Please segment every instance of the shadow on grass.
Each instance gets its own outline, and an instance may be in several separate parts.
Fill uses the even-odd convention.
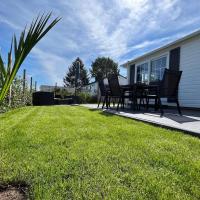
[[[89,108],[89,111],[93,111],[94,112],[94,111],[101,111],[100,109],[97,108]],[[102,110],[103,111],[103,110]]]
[[[106,110],[103,110],[98,108],[89,108],[89,111],[92,111],[92,112],[98,112],[98,114],[102,115],[107,117],[113,117],[115,113],[112,113]],[[99,111],[99,112],[98,111]]]
[[[113,117],[114,115],[114,113],[106,112],[107,111],[103,111],[98,114],[108,117]]]

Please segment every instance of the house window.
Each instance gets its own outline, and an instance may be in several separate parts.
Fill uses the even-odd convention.
[[[162,80],[162,79],[164,72],[164,71],[166,67],[167,57],[165,56],[163,57],[162,57],[158,59],[152,60],[151,63],[150,79],[151,81],[155,81]]]
[[[144,63],[137,66],[137,83],[147,83],[148,81],[148,63]]]

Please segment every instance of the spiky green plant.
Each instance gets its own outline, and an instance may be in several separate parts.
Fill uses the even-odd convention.
[[[22,32],[20,36],[19,41],[18,43],[16,37],[16,36],[13,37],[11,43],[10,51],[8,53],[8,58],[7,67],[4,65],[3,60],[1,54],[0,57],[0,103],[2,102],[6,95],[12,82],[14,79],[21,65],[32,49],[46,34],[61,18],[55,18],[48,26],[47,24],[51,16],[51,13],[47,14],[39,15],[38,16],[35,20],[33,20],[29,29],[26,34],[26,27]],[[12,54],[14,54],[14,60],[12,63]]]

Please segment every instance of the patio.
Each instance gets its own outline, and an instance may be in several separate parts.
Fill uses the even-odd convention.
[[[182,109],[182,111],[183,115],[181,116],[177,114],[177,110],[175,109],[166,109],[163,117],[160,117],[160,112],[149,111],[147,112],[143,110],[139,111],[132,111],[129,109],[119,110],[119,112],[116,111],[116,108],[112,109],[104,109],[103,112],[107,112],[113,114],[137,120],[149,123],[159,126],[171,129],[183,131],[187,133],[195,136],[200,137],[200,111],[190,110],[186,110]],[[82,106],[87,107],[93,109],[97,109],[97,105],[95,104],[85,104]]]

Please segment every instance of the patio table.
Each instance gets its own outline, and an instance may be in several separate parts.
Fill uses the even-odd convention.
[[[137,100],[140,99],[140,104],[141,106],[141,101],[144,100],[145,96],[145,92],[147,95],[147,92],[152,91],[154,91],[154,93],[158,91],[159,85],[153,84],[154,85],[150,84],[136,83],[133,84],[121,85],[120,86],[124,93],[133,93],[133,99],[132,106],[133,110],[136,110],[136,106],[138,106]],[[109,85],[106,84],[105,86],[108,92],[109,91],[110,91]],[[109,101],[105,103],[109,108]],[[157,107],[157,102],[155,102],[155,110]],[[140,110],[140,105],[139,108]]]
[[[135,98],[135,102],[133,102],[133,109],[135,109],[135,104],[137,104],[137,100],[138,98],[140,99],[140,103],[141,105],[141,100],[144,99],[146,94],[150,91],[154,91],[154,93],[157,93],[159,89],[159,85],[153,84],[145,84],[139,83],[135,83],[133,84],[121,85],[121,89],[122,88],[124,92],[133,92],[134,98]],[[155,110],[157,107],[157,102],[155,102]]]
[[[135,84],[120,85],[121,88],[126,91],[131,91],[138,88],[147,89],[156,89],[160,86],[155,84],[154,85],[148,84],[134,83]]]

